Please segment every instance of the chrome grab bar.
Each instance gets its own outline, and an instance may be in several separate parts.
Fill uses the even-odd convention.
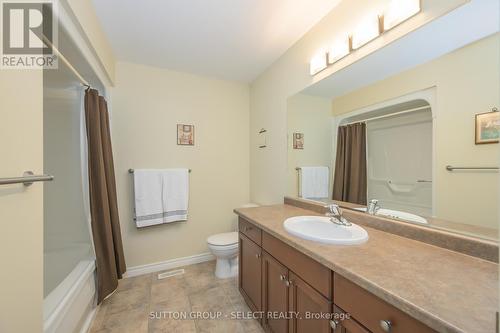
[[[21,183],[25,186],[29,186],[33,184],[34,182],[51,181],[55,178],[51,175],[34,175],[32,171],[25,171],[22,177],[20,177],[0,178],[0,185],[18,184]]]
[[[499,168],[497,167],[454,167],[450,165],[447,165],[446,168],[447,171],[460,170],[499,170]]]

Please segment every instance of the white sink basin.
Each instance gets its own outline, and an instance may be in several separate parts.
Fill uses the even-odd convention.
[[[346,226],[338,225],[330,221],[330,217],[314,216],[297,216],[285,220],[284,227],[289,233],[300,238],[328,244],[353,245],[364,243],[368,240],[368,233],[360,226],[353,224],[350,226]]]
[[[402,220],[421,224],[428,224],[427,220],[424,218],[420,216],[414,214],[401,211],[394,210],[381,208],[377,211],[376,215],[393,218],[394,219]],[[356,210],[362,211],[366,212],[367,208],[356,208]]]

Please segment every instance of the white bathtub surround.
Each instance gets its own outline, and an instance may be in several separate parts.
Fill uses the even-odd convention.
[[[136,169],[134,172],[134,187],[135,203],[136,223],[137,227],[143,227],[179,221],[183,221],[187,220],[187,215],[189,192],[189,173],[188,169]]]
[[[82,260],[61,283],[44,298],[43,305],[43,317],[44,321],[43,328],[44,333],[86,332],[88,329],[95,313],[96,299],[95,276],[95,260]]]

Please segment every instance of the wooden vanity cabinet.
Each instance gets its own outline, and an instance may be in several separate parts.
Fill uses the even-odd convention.
[[[240,232],[239,235],[239,289],[246,302],[252,311],[261,311],[262,307],[261,300],[262,295],[261,284],[262,248]]]
[[[361,324],[373,333],[384,333],[388,332],[395,333],[436,333],[436,331],[391,305],[347,279],[338,274],[334,274],[334,295],[335,305],[351,315],[356,321]],[[350,327],[352,319],[341,322],[343,327]],[[357,332],[355,328],[351,328],[352,331]]]
[[[264,312],[261,323],[266,332],[277,333],[383,333],[437,333],[432,329],[347,279],[336,273],[289,245],[262,230],[244,219],[240,218],[239,223],[240,228],[239,239],[240,244],[239,285],[240,291],[251,310]],[[312,317],[305,314],[314,314]],[[294,317],[297,312],[299,317]]]
[[[264,312],[264,317],[262,323],[264,328],[267,332],[278,333],[306,333],[310,332],[321,333],[330,333],[330,326],[329,319],[332,309],[332,303],[297,275],[275,259],[273,256],[264,251],[262,259],[262,309]]]
[[[334,304],[334,318],[332,319],[333,323],[331,325],[333,333],[372,333],[360,324],[353,318],[346,318],[346,313],[336,306]]]
[[[239,290],[252,311],[263,311],[262,326],[267,332],[278,333],[308,333],[312,332],[323,333],[331,333],[328,315],[332,312],[331,292],[332,280],[332,271],[273,237],[262,231],[256,226],[240,217],[239,224],[240,228],[239,239]],[[316,318],[306,319],[306,313],[314,314]],[[292,313],[299,313],[299,317],[293,317]],[[262,247],[268,249],[270,253],[266,252]],[[320,314],[324,318],[317,318]],[[262,246],[258,242],[262,242]]]
[[[262,297],[263,301],[262,311],[264,311],[264,316],[262,322],[263,327],[269,332],[278,333],[287,333],[289,329],[289,320],[280,316],[282,314],[287,314],[289,310],[289,290],[288,279],[289,274],[288,269],[267,253],[264,251],[262,262]]]
[[[326,333],[330,333],[331,331],[329,317],[332,311],[332,302],[327,299],[298,276],[292,272],[289,272],[289,282],[290,286],[289,297],[289,309],[294,313],[299,313],[299,318],[293,317],[290,321],[290,332],[295,333],[307,332]],[[309,318],[305,316],[307,312],[310,314]]]

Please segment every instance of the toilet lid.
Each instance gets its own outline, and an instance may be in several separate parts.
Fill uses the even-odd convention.
[[[207,238],[207,243],[209,244],[218,246],[231,245],[238,243],[238,233],[236,232],[229,232],[227,233],[222,233],[213,235]]]

